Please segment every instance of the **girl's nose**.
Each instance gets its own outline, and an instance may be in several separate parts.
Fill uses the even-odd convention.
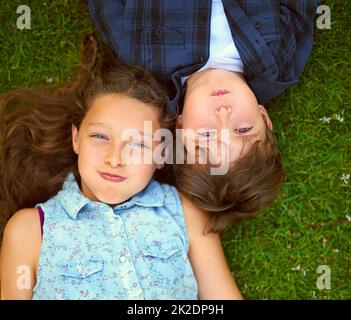
[[[110,149],[106,154],[104,159],[106,164],[113,168],[124,166],[121,155],[121,150],[120,152],[119,148],[110,148]]]

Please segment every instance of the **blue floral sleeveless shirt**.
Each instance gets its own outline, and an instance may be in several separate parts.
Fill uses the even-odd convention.
[[[142,191],[129,200],[112,208],[106,204],[92,201],[82,194],[72,172],[67,178],[61,191],[55,196],[44,203],[38,204],[44,212],[45,221],[43,227],[43,235],[39,262],[37,282],[33,290],[33,299],[192,299],[197,299],[197,283],[188,256],[188,235],[180,199],[175,187],[153,181]]]

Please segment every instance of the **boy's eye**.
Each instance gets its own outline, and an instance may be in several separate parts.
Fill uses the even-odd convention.
[[[90,136],[93,138],[105,140],[108,140],[108,137],[102,134],[94,134]]]
[[[141,148],[141,149],[146,148],[147,148],[147,147],[144,142],[140,141],[134,141],[130,143],[132,144],[131,145],[134,147]]]
[[[207,131],[203,131],[197,132],[197,136],[198,134],[199,136],[208,138],[216,136],[215,135],[215,131],[213,130],[209,130]]]
[[[248,127],[250,128],[245,128],[235,129],[236,132],[241,133],[245,133],[251,130],[253,127]]]

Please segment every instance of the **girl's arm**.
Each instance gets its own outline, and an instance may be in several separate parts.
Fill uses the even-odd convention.
[[[13,300],[17,299],[26,300],[32,299],[33,292],[32,291],[36,281],[36,271],[41,242],[40,221],[37,209],[24,209],[19,211],[10,219],[5,228],[2,245],[0,259],[0,271],[1,293],[1,299],[9,299]]]
[[[198,285],[198,295],[199,299],[243,299],[230,271],[222,248],[220,238],[217,233],[210,233],[204,234],[204,228],[208,220],[206,214],[199,209],[188,199],[184,195],[180,194],[183,205],[184,212],[189,234],[189,256]]]

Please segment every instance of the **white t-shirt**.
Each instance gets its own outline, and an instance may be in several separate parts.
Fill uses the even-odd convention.
[[[223,5],[221,0],[212,0],[211,24],[210,35],[210,50],[209,59],[205,65],[195,73],[199,72],[206,69],[211,68],[221,69],[239,72],[243,72],[243,66],[242,61],[234,43],[228,21],[224,11]],[[183,85],[188,77],[181,77],[181,79]]]

